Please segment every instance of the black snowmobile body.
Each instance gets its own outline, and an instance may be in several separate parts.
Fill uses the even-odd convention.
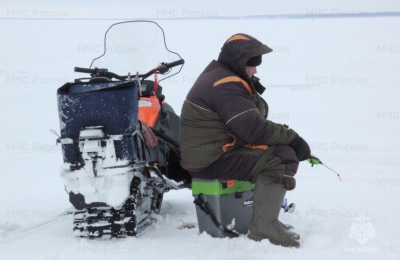
[[[114,237],[137,236],[153,223],[151,214],[160,212],[164,193],[172,189],[190,188],[191,177],[180,165],[180,158],[178,138],[179,134],[179,118],[171,107],[165,103],[161,87],[157,81],[144,80],[155,73],[163,75],[176,66],[183,65],[184,61],[181,59],[175,62],[160,64],[147,73],[123,76],[96,67],[92,69],[75,68],[76,72],[90,73],[91,78],[76,79],[74,83],[67,83],[58,89],[57,93],[61,135],[58,141],[62,146],[64,163],[61,172],[71,204],[75,207],[74,218],[74,231],[77,236],[94,238],[101,237]],[[121,23],[137,23],[138,21]]]

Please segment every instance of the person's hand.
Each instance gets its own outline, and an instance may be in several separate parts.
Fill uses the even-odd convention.
[[[300,160],[298,161],[303,161],[307,159],[311,156],[311,152],[310,148],[308,144],[303,138],[298,135],[296,135],[296,136],[288,145],[294,149],[297,157]]]

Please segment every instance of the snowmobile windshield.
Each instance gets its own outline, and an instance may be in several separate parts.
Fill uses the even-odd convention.
[[[163,29],[156,23],[152,21],[139,21],[129,21],[113,24],[106,32],[104,38],[104,53],[92,61],[90,68],[106,68],[110,72],[116,73],[121,76],[125,76],[130,73],[133,77],[136,73],[143,74],[155,68],[162,62],[169,63],[181,59],[180,55],[168,49]],[[181,66],[179,66],[171,69],[172,73],[168,72],[163,75],[157,75],[158,81],[179,71]]]

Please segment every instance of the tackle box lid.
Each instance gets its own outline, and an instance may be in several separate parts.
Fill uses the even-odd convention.
[[[247,181],[231,180],[210,180],[194,178],[192,180],[192,194],[195,195],[201,194],[208,195],[218,195],[229,194],[253,190],[256,185],[251,182]]]

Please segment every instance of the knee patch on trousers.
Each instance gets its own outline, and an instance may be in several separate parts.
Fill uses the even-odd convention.
[[[296,180],[292,177],[285,177],[285,175],[282,179],[283,184],[288,191],[293,190],[296,186]]]
[[[278,145],[274,150],[272,154],[274,156],[279,157],[286,166],[286,168],[284,172],[284,175],[291,176],[293,177],[296,173],[299,165],[299,161],[294,150],[289,146],[285,145]]]
[[[296,181],[293,177],[289,176],[278,177],[274,177],[263,175],[262,175],[258,177],[257,180],[265,185],[273,186],[275,187],[284,188],[289,191],[295,189],[296,185]]]
[[[296,181],[293,177],[285,176],[282,178],[277,178],[275,181],[274,180],[272,185],[276,184],[284,188],[289,191],[295,189],[296,185]]]

